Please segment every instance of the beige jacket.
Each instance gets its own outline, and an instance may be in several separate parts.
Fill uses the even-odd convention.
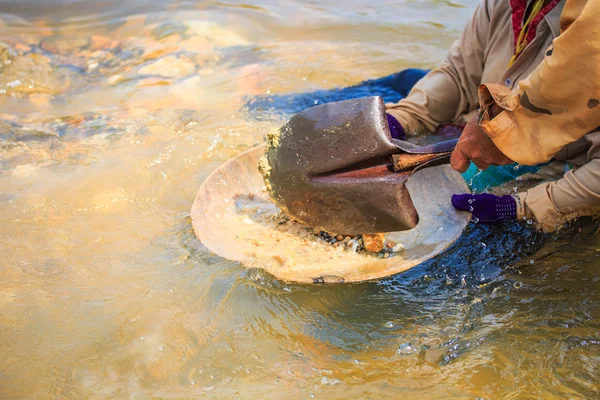
[[[490,121],[484,121],[483,129],[502,152],[515,161],[531,165],[546,161],[554,157],[558,159],[575,158],[574,163],[581,167],[566,173],[562,179],[541,185],[518,195],[520,214],[536,218],[546,230],[552,230],[564,220],[577,215],[593,215],[600,212],[600,132],[595,132],[600,124],[600,0],[567,0],[560,21],[561,34],[546,51],[544,60],[534,71],[513,90],[498,85],[488,84],[482,85],[479,91],[480,102],[483,108],[495,102],[505,110]],[[580,145],[580,151],[573,151]]]
[[[559,53],[562,61],[565,57],[556,49],[562,39],[556,39],[578,16],[571,5],[574,1],[581,5],[584,0],[563,0],[550,12],[538,26],[535,38],[512,66],[507,67],[514,51],[510,6],[508,0],[482,0],[459,40],[453,44],[443,65],[433,70],[415,86],[407,98],[397,104],[388,106],[388,112],[397,118],[408,132],[420,133],[433,131],[438,125],[458,119],[462,116],[479,108],[481,99],[485,104],[495,101],[508,110],[501,114],[502,120],[497,117],[487,123],[485,130],[499,148],[515,161],[531,164],[546,161],[553,156],[582,167],[568,173],[556,182],[546,183],[518,195],[519,205],[519,217],[535,218],[549,232],[574,215],[595,214],[600,208],[600,174],[596,160],[600,158],[600,137],[596,134],[590,134],[581,139],[591,128],[578,136],[564,133],[559,147],[550,145],[562,131],[553,126],[554,132],[551,136],[544,136],[551,121],[536,136],[531,128],[528,138],[521,138],[519,123],[526,119],[530,128],[536,124],[524,108],[519,119],[511,119],[508,113],[517,112],[516,94],[529,81],[528,91],[540,84],[527,78],[539,67],[548,52],[554,56]],[[545,152],[550,157],[540,158],[537,140],[543,138],[549,137]],[[561,14],[566,3],[570,4],[561,20]],[[483,85],[479,96],[479,87],[483,82],[491,85]],[[550,117],[546,113],[541,113],[541,118]],[[534,161],[527,156],[535,153]],[[569,85],[567,79],[559,85]],[[552,86],[546,86],[547,92],[552,90]],[[549,51],[554,41],[554,49]]]

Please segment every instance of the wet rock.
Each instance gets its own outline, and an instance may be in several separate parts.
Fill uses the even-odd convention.
[[[46,42],[42,42],[40,46],[42,50],[52,53],[58,53],[58,45],[55,43],[57,42],[49,41],[44,41]]]
[[[186,25],[182,23],[174,22],[165,22],[155,27],[152,31],[152,36],[157,40],[161,40],[170,36],[175,35],[185,36],[188,29]]]
[[[408,342],[404,343],[399,346],[396,352],[397,355],[410,355],[416,353],[417,349],[416,348],[412,343]]]
[[[12,175],[15,177],[21,178],[25,178],[30,177],[38,173],[39,168],[34,165],[30,164],[25,164],[27,165],[19,165],[13,170]]]
[[[104,50],[96,50],[89,55],[90,58],[93,58],[99,60],[109,60],[113,58],[114,57],[112,53],[108,51]]]
[[[9,46],[2,43],[0,43],[0,72],[2,72],[3,71],[5,66],[11,64],[12,60],[16,54],[14,52]]]
[[[347,244],[347,248],[351,251],[355,253],[359,251],[361,246],[360,242],[359,241],[355,239],[351,239]]]
[[[43,20],[39,20],[35,22],[36,28],[36,32],[40,34],[41,36],[45,37],[49,37],[54,35],[55,33],[53,29],[47,25],[47,22]]]
[[[89,62],[87,66],[87,73],[95,71],[99,66],[100,64],[97,62]]]
[[[118,38],[122,38],[132,36],[140,33],[144,26],[147,19],[147,14],[136,14],[127,17],[124,21],[123,24],[114,31],[114,36]]]
[[[371,252],[380,252],[384,247],[384,242],[385,236],[380,233],[375,234],[367,234],[363,235],[363,240],[365,249]]]
[[[9,64],[5,65],[2,76],[0,74],[0,84],[7,94],[19,93],[23,94],[40,93],[57,94],[63,92],[70,83],[70,79],[69,74],[64,71],[60,71],[50,65],[50,60],[48,57],[35,53],[31,53],[26,55],[14,57]]]
[[[196,71],[196,67],[193,63],[174,56],[167,56],[141,68],[138,72],[141,75],[150,75],[161,76],[171,78],[182,78],[191,75]]]
[[[32,49],[31,47],[25,44],[20,43],[16,43],[14,47],[15,49],[16,50],[22,53],[26,53],[31,51]]]
[[[182,50],[190,52],[197,52],[195,53],[209,51],[213,48],[209,39],[205,37],[197,36],[193,36],[188,39],[184,40],[178,43],[179,46]]]
[[[73,38],[75,39],[61,40],[47,40],[41,43],[41,48],[45,51],[56,54],[59,53],[63,54],[76,52],[77,51],[88,46],[88,38]]]
[[[32,104],[39,108],[43,108],[44,109],[48,108],[53,97],[52,95],[45,93],[35,93],[30,95],[29,100]]]
[[[161,46],[154,46],[149,48],[145,48],[144,53],[142,57],[145,61],[154,60],[175,52],[179,49],[177,47],[173,47],[165,46],[159,45]]]
[[[233,46],[244,45],[248,44],[247,40],[235,32],[229,29],[227,29],[212,21],[200,20],[202,21],[189,21],[185,23],[188,27],[187,33],[191,36],[195,36],[194,35],[210,39],[213,44],[218,47],[228,47]]]
[[[90,38],[90,42],[89,46],[92,51],[101,50],[113,49],[119,46],[119,42],[108,37],[102,36],[93,36]]]
[[[26,127],[15,123],[0,121],[0,138],[4,140],[19,142],[38,141],[58,138],[58,134],[43,126],[36,126]]]
[[[124,80],[124,76],[119,74],[115,74],[107,78],[107,83],[110,85],[115,85],[123,81]]]
[[[402,243],[398,243],[394,245],[392,249],[392,252],[397,253],[402,251],[406,248],[405,247]]]
[[[139,87],[143,87],[162,86],[167,86],[172,84],[173,80],[172,79],[152,78],[147,78],[139,81],[138,82],[136,86]]]
[[[176,48],[180,47],[178,46],[182,39],[181,35],[176,34],[178,35],[173,35],[169,36],[166,38],[161,40],[160,43],[161,43],[169,47],[178,47]]]
[[[341,382],[340,380],[326,377],[323,377],[321,381],[322,384],[324,385],[331,386],[340,384]]]

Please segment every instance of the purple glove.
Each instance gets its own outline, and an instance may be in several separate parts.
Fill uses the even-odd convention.
[[[515,220],[517,216],[517,208],[516,201],[511,195],[499,196],[491,194],[456,194],[452,196],[452,205],[457,209],[472,212],[473,220],[484,223],[494,223],[509,220]]]
[[[400,140],[406,140],[406,135],[404,130],[400,123],[392,116],[391,115],[386,113],[387,117],[388,124],[391,134],[392,138]]]
[[[447,140],[451,139],[458,138],[464,129],[465,125],[461,125],[449,123],[447,123],[438,126],[434,131],[433,135],[440,136],[444,139]]]

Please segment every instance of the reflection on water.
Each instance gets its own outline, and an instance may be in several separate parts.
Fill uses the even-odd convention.
[[[258,270],[248,270],[211,254],[193,237],[188,212],[199,184],[218,164],[263,140],[264,134],[284,122],[277,118],[254,120],[242,110],[246,99],[257,94],[303,91],[347,85],[407,67],[430,67],[441,61],[449,44],[458,35],[475,2],[408,1],[404,2],[263,1],[256,3],[193,1],[1,1],[0,29],[0,253],[0,398],[184,398],[204,396],[218,398],[563,398],[598,397],[600,346],[599,265],[600,245],[594,221],[582,220],[555,236],[544,236],[524,226],[470,226],[461,240],[444,255],[401,275],[376,282],[336,286],[301,286],[277,281]]]

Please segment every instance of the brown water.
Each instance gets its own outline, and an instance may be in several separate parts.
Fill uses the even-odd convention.
[[[523,226],[495,227],[470,226],[462,239],[447,254],[399,276],[376,282],[335,286],[290,285],[210,254],[194,237],[188,213],[199,183],[220,163],[262,141],[266,133],[284,122],[278,117],[253,120],[242,107],[250,95],[298,92],[347,85],[409,67],[430,67],[443,60],[446,48],[459,34],[476,1],[386,1],[257,1],[252,3],[205,1],[69,1],[0,0],[2,47],[0,61],[0,399],[242,398],[424,398],[600,398],[600,241],[595,221],[581,220],[555,236],[544,236]]]

